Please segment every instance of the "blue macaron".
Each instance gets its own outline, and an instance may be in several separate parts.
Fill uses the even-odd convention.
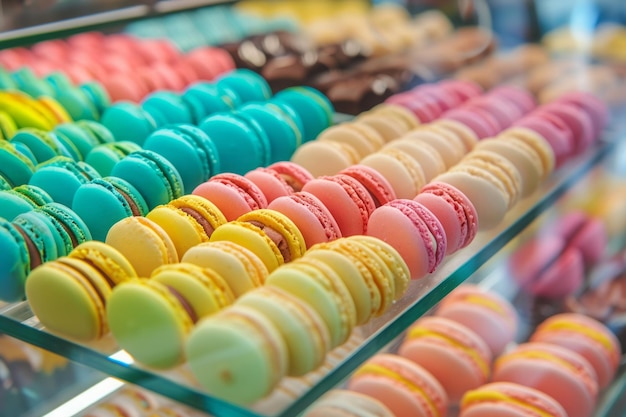
[[[111,172],[111,175],[124,179],[135,187],[144,198],[150,210],[158,205],[165,204],[183,195],[184,185],[183,181],[179,173],[173,165],[164,157],[154,151],[146,150],[141,150],[130,154],[117,163],[116,163]]]
[[[165,157],[178,171],[183,181],[185,194],[190,194],[201,183],[207,180],[212,176],[220,172],[221,168],[218,150],[212,139],[201,128],[188,124],[176,124],[159,129],[149,136],[144,144],[144,149],[153,151]]]
[[[209,82],[201,81],[192,84],[186,88],[181,97],[181,98],[187,105],[191,112],[194,123],[198,123],[208,116],[217,113],[230,111],[239,103],[234,101],[231,95],[219,88],[214,84]]]
[[[266,101],[273,95],[270,87],[266,80],[260,75],[248,69],[236,69],[220,76],[216,81],[216,85],[220,88],[232,91],[237,95],[242,103],[261,101]]]

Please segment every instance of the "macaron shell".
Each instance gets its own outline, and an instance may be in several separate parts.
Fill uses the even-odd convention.
[[[437,150],[429,144],[424,142],[417,142],[409,138],[400,138],[387,143],[384,148],[393,148],[401,150],[412,157],[422,168],[424,175],[424,179],[426,183],[431,181],[436,176],[446,171],[446,166],[443,159]]]
[[[178,262],[179,258],[172,240],[158,224],[144,217],[129,217],[119,221],[112,226],[107,234],[105,242],[115,248],[126,257],[133,266],[140,278],[147,278],[158,267],[164,264]]]
[[[202,243],[191,248],[182,256],[181,262],[190,263],[203,267],[207,267],[213,269],[224,278],[233,292],[236,298],[257,287],[261,286],[269,273],[265,265],[258,256],[246,248],[229,241],[216,241],[212,242]]]
[[[408,154],[401,150],[390,148],[385,149],[370,155],[358,163],[374,169],[383,175],[393,188],[397,198],[413,198],[425,183],[425,177],[424,172],[419,164]]]
[[[82,243],[72,250],[68,257],[82,260],[97,268],[103,275],[115,285],[137,277],[136,272],[131,264],[121,253],[111,246],[94,240],[90,240]]]
[[[356,392],[340,389],[335,389],[330,391],[306,411],[303,417],[347,417],[351,415],[358,415],[370,417],[396,417],[384,404],[373,398]]]
[[[295,163],[305,168],[315,177],[337,174],[341,170],[345,169],[359,161],[359,154],[353,146],[342,142],[316,140],[308,142],[299,147],[291,157],[291,162]]]
[[[274,171],[266,168],[257,168],[246,173],[244,176],[255,184],[263,193],[269,204],[275,199],[282,196],[288,196],[294,192],[293,188],[288,184],[286,180]]]
[[[345,143],[353,147],[358,154],[360,159],[368,155],[375,152],[383,146],[385,141],[381,135],[374,129],[365,124],[360,124],[357,122],[347,122],[342,124],[336,125],[324,130],[318,137],[317,140],[325,140]]]

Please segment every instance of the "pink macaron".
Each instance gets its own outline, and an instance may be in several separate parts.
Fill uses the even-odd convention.
[[[459,190],[451,185],[441,182],[434,181],[427,184],[414,199],[429,209],[439,220],[446,234],[447,249],[446,253],[450,254],[470,244],[476,235],[478,228],[478,217],[474,206],[468,198]]]
[[[447,250],[447,244],[445,231],[439,219],[427,208],[421,203],[408,199],[396,199],[374,210],[367,225],[367,234],[387,242],[397,250],[408,265],[412,279],[419,279],[436,270],[441,263]]]
[[[462,284],[441,300],[436,309],[436,316],[450,319],[471,329],[487,344],[494,357],[502,353],[516,338],[519,320],[517,313],[511,303],[497,293],[484,290],[474,284]]]
[[[339,173],[352,177],[365,187],[370,194],[376,207],[378,207],[396,199],[396,195],[391,185],[383,175],[376,170],[368,166],[357,164],[343,170]]]
[[[231,173],[222,173],[214,176],[207,181],[199,185],[193,190],[193,194],[203,197],[215,204],[222,212],[228,221],[232,221],[244,214],[250,211],[263,208],[267,208],[268,204],[264,194],[256,184],[243,176]]]
[[[447,413],[448,401],[446,393],[439,382],[424,368],[409,360],[396,355],[388,354],[378,354],[367,361],[355,372],[348,382],[348,389],[367,395],[378,400],[390,409],[395,416],[428,417],[445,417]]]
[[[467,327],[447,318],[430,316],[419,319],[409,328],[406,338],[398,350],[400,355],[420,365],[430,372],[441,384],[445,390],[449,400],[453,404],[457,404],[465,393],[471,389],[475,389],[489,381],[491,367],[492,355],[487,345],[477,334]]]
[[[533,112],[515,123],[514,126],[529,128],[544,138],[550,145],[555,155],[557,167],[561,165],[572,155],[575,148],[573,133],[571,129],[563,121],[557,117],[548,113],[542,112]]]
[[[545,393],[555,399],[566,410],[568,417],[590,417],[595,407],[598,391],[597,375],[589,362],[576,352],[557,345],[542,343],[523,343],[513,350],[501,356],[495,361],[492,378],[493,382],[512,382],[531,387]]]

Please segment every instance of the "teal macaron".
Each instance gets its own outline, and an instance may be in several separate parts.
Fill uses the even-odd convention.
[[[261,101],[266,101],[273,95],[270,87],[266,80],[260,75],[248,69],[237,69],[221,75],[217,80],[216,85],[220,88],[232,91],[237,95],[242,103]]]
[[[271,151],[270,141],[262,127],[249,115],[239,112],[215,114],[204,119],[199,126],[212,140],[218,151],[222,172],[228,172],[242,175],[260,166],[265,166],[269,164]]]
[[[182,98],[179,94],[169,91],[156,91],[145,97],[140,106],[150,114],[160,127],[170,124],[184,123],[189,124],[193,123],[193,119],[191,110],[189,106]]]
[[[27,157],[17,150],[13,143],[2,140],[0,140],[0,175],[10,184],[11,188],[20,185],[28,183],[35,169],[35,165],[32,160]]]
[[[72,154],[68,150],[53,132],[46,131],[34,128],[20,128],[17,132],[11,139],[10,142],[15,143],[20,143],[28,147],[36,159],[37,163],[42,163],[56,156],[62,155],[71,158]]]
[[[194,123],[198,123],[208,116],[217,113],[230,111],[235,108],[235,103],[231,96],[215,85],[209,82],[202,81],[191,84],[185,90],[180,97],[187,105],[191,112]]]
[[[73,120],[90,120],[97,121],[100,117],[98,110],[86,92],[77,87],[73,86],[70,88],[66,88],[55,92],[54,97],[65,109]]]
[[[299,115],[303,123],[304,135],[304,142],[315,139],[323,130],[331,126],[333,122],[334,107],[328,98],[322,93],[317,90],[310,87],[291,87],[281,91],[274,96],[271,101],[275,103],[282,103],[294,109]]]
[[[30,211],[38,207],[53,201],[49,194],[39,187],[26,184],[7,190],[0,191],[0,217],[8,220],[12,220],[20,214]]]
[[[46,191],[52,198],[56,202],[71,207],[73,198],[76,191],[81,185],[101,176],[95,169],[85,162],[77,162],[66,157],[59,156],[51,159],[43,164],[38,165],[37,169],[30,179],[29,184],[36,186]]]
[[[12,190],[12,187],[8,180],[4,175],[0,173],[0,191]]]
[[[67,256],[75,247],[84,242],[92,239],[89,229],[82,219],[69,207],[53,202],[44,205],[35,209],[30,213],[38,213],[49,225],[49,230],[53,237],[56,243],[58,256]]]
[[[134,142],[126,141],[120,141],[118,142],[112,142],[96,146],[88,153],[85,159],[85,162],[90,165],[102,176],[109,176],[115,164],[128,155],[133,152],[141,150],[141,146]]]
[[[81,120],[73,122],[78,126],[90,135],[93,136],[98,143],[108,143],[113,142],[117,140],[112,131],[110,130],[100,122],[88,120]]]
[[[18,89],[34,98],[42,96],[47,96],[54,97],[54,90],[51,85],[42,79],[36,76],[34,72],[29,68],[24,66],[11,73],[11,77]]]
[[[17,90],[18,88],[17,84],[16,84],[11,75],[11,73],[2,68],[0,68],[0,89],[3,90]]]
[[[184,185],[183,181],[179,173],[173,165],[164,157],[154,151],[146,150],[142,150],[131,153],[116,164],[111,171],[111,175],[124,179],[131,184],[138,190],[145,200],[150,210],[159,205],[167,203],[183,195]]]
[[[82,127],[78,123],[72,122],[67,123],[63,123],[56,126],[53,131],[62,142],[66,144],[70,142],[77,151],[79,156],[77,160],[84,160],[91,149],[100,144],[98,138]]]
[[[53,71],[43,77],[43,81],[47,83],[52,87],[54,94],[61,91],[68,89],[74,88],[74,84],[66,74],[60,71]]]
[[[78,87],[87,97],[93,105],[96,110],[98,115],[98,120],[103,113],[111,104],[110,97],[107,92],[101,84],[97,82],[93,81],[89,81],[79,85]]]
[[[30,255],[25,236],[20,229],[6,219],[0,218],[0,300],[10,302],[21,301],[24,297],[24,283],[30,271]],[[36,246],[32,245],[33,251]]]
[[[138,190],[127,181],[117,177],[111,176],[95,179],[79,187],[75,194],[72,205],[72,210],[82,219],[89,229],[94,240],[105,241],[109,229],[117,222],[127,217],[134,216],[145,216],[149,211],[147,203]]]
[[[52,230],[54,227],[48,216],[42,213],[33,210],[17,215],[12,223],[20,232],[23,236],[29,249],[30,267],[32,268],[44,263],[55,259],[59,256],[56,238]]]
[[[132,141],[142,146],[147,137],[157,128],[157,123],[151,115],[138,104],[124,101],[118,101],[105,110],[100,120],[101,123],[110,130],[117,141]]]
[[[220,172],[221,168],[220,159],[217,147],[213,141],[204,131],[197,127],[189,124],[178,124],[159,129],[149,136],[144,144],[144,149],[153,151],[165,157],[178,171],[183,181],[185,194],[190,194],[200,183],[204,182],[214,175]]]
[[[281,161],[289,160],[297,148],[302,142],[302,133],[299,129],[295,121],[289,117],[286,113],[276,106],[265,103],[247,103],[239,108],[238,112],[246,114],[252,117],[264,130],[270,142],[270,163]]]

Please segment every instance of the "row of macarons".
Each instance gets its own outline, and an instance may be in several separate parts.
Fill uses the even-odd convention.
[[[235,69],[235,64],[229,54],[220,48],[208,47],[199,47],[186,53],[180,52],[173,43],[165,39],[143,39],[127,34],[106,34],[98,32],[88,32],[71,36],[66,39],[49,40],[37,43],[28,48],[23,47],[4,49],[0,54],[0,67],[17,74],[10,83],[3,84],[3,88],[17,88],[35,97],[43,95],[53,96],[54,87],[62,86],[55,81],[60,80],[64,88],[76,85],[97,83],[105,90],[106,94],[112,101],[125,100],[139,102],[149,93],[160,90],[180,91],[193,82],[204,80],[212,80],[221,74]],[[48,80],[54,81],[51,86]]]
[[[346,383],[348,388],[381,402],[393,415],[446,416],[449,409],[460,406],[460,416],[484,415],[491,406],[502,412],[518,409],[520,417],[537,408],[549,416],[564,416],[589,417],[594,410],[598,392],[611,382],[619,363],[620,344],[608,328],[599,322],[580,314],[559,314],[544,321],[530,335],[528,342],[516,345],[518,318],[513,307],[507,300],[495,293],[485,291],[473,285],[464,284],[443,299],[432,316],[423,317],[410,326],[396,354],[385,353],[376,355],[361,366]],[[488,383],[506,382],[518,385],[514,387],[484,385]],[[327,407],[325,400],[321,400],[319,406]]]

